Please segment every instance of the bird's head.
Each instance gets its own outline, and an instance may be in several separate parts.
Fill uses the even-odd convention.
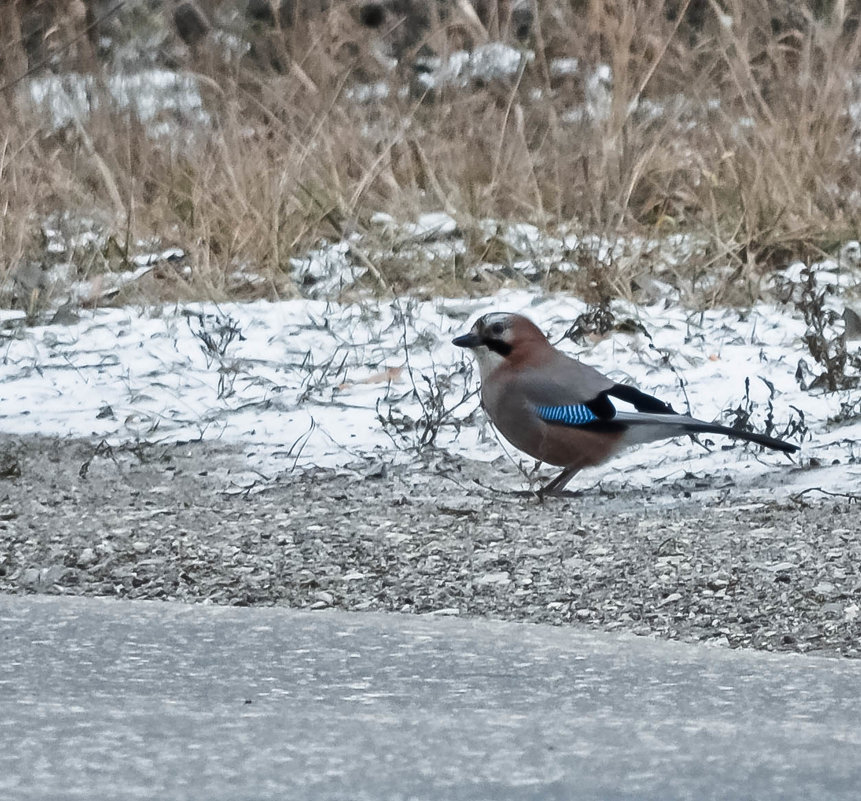
[[[482,377],[486,376],[503,364],[522,365],[539,356],[549,345],[545,336],[531,321],[521,315],[512,313],[496,312],[481,316],[473,325],[469,333],[455,338],[452,343],[457,346],[470,349],[475,353]]]

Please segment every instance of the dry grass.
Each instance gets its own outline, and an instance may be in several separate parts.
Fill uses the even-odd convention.
[[[0,94],[0,274],[8,291],[19,268],[51,261],[41,230],[49,218],[103,231],[99,247],[59,255],[84,276],[123,269],[140,239],[183,247],[192,271],[162,270],[119,299],[221,298],[252,294],[279,297],[297,293],[289,260],[317,241],[360,232],[376,290],[457,293],[492,290],[492,283],[466,277],[493,245],[477,233],[477,221],[488,218],[598,233],[609,238],[690,232],[703,244],[674,278],[682,283],[716,271],[725,276],[700,303],[745,302],[755,298],[764,272],[858,236],[861,201],[858,170],[859,122],[849,117],[850,104],[858,102],[861,29],[853,30],[841,1],[820,17],[775,32],[768,0],[711,2],[700,32],[667,18],[667,2],[540,2],[528,46],[536,55],[517,76],[479,87],[418,93],[405,64],[389,74],[372,55],[367,31],[342,7],[291,30],[266,33],[256,40],[257,61],[212,49],[186,52],[184,68],[197,74],[210,124],[180,119],[170,137],[153,138],[139,119],[112,101],[101,73],[89,89],[99,111],[52,131],[43,114],[24,102],[26,81]],[[419,263],[412,257],[375,258],[384,245],[368,219],[379,210],[403,219],[441,208],[457,218],[470,246],[457,264]],[[463,44],[512,35],[504,17],[485,30],[463,3],[444,21],[436,18],[423,41],[443,56]],[[561,282],[561,287],[605,297],[626,294],[642,266],[629,262],[609,266],[596,285],[594,268],[588,286]],[[612,85],[600,114],[577,119],[571,112],[590,99],[589,76],[599,62],[612,67]],[[348,90],[358,82],[381,79],[392,87],[386,99],[359,103]],[[229,278],[238,267],[257,273],[266,281],[239,291]],[[555,75],[552,63],[562,56],[581,60],[578,74]],[[5,83],[20,75],[21,59],[4,58]]]

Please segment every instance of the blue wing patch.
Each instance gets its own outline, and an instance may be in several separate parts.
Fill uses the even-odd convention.
[[[547,405],[537,406],[536,411],[540,418],[546,422],[553,423],[557,423],[570,426],[576,426],[588,424],[598,419],[597,415],[593,413],[589,407],[584,404],[571,404],[573,405],[551,406]]]

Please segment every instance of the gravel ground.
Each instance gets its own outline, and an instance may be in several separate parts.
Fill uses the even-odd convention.
[[[439,455],[423,464],[392,468],[362,464],[336,471],[249,478],[248,450],[193,443],[107,451],[83,441],[0,437],[0,590],[184,601],[467,615],[583,626],[740,647],[861,657],[861,546],[858,505],[848,498],[829,498],[810,493],[794,500],[772,500],[759,488],[715,487],[699,477],[643,491],[610,493],[594,488],[542,503],[531,495],[492,491],[494,468]]]

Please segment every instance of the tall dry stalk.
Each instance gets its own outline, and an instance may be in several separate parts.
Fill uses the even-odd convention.
[[[369,32],[341,5],[290,27],[268,29],[255,40],[254,58],[212,48],[189,51],[186,69],[195,72],[209,120],[165,113],[169,136],[152,136],[152,126],[112,101],[106,69],[97,66],[89,88],[95,110],[56,130],[27,105],[25,85],[2,98],[3,146],[0,156],[2,273],[44,258],[39,228],[51,214],[65,213],[95,219],[116,242],[161,240],[192,253],[192,274],[152,289],[162,296],[228,297],[234,290],[229,276],[238,268],[257,272],[267,280],[251,291],[277,296],[295,292],[290,259],[318,241],[356,231],[366,234],[366,252],[373,250],[375,230],[367,221],[379,210],[404,218],[441,207],[456,217],[468,235],[479,219],[525,221],[618,237],[687,231],[711,243],[689,265],[691,275],[730,264],[738,273],[702,302],[720,302],[743,284],[746,299],[755,297],[761,273],[788,260],[859,234],[858,123],[849,113],[857,99],[860,34],[851,30],[848,4],[835,2],[827,15],[776,28],[768,0],[556,2],[536,3],[528,41],[514,39],[515,26],[502,11],[480,20],[469,3],[454,4],[448,16],[432,12],[427,30],[407,42],[405,52],[418,55],[426,45],[444,57],[463,45],[477,46],[499,35],[535,54],[507,79],[427,90],[418,83],[409,59],[389,70],[378,52],[404,29],[394,21]],[[376,287],[456,293],[494,288],[467,278],[469,261],[485,258],[491,245],[477,241],[462,264],[417,263],[406,258],[377,265]],[[635,264],[602,278],[606,293],[625,294]],[[385,80],[388,96],[363,102],[355,87]],[[88,255],[86,270],[115,269],[110,259]],[[11,80],[21,65],[5,60],[1,80]],[[579,59],[577,71],[558,71],[559,58]]]

